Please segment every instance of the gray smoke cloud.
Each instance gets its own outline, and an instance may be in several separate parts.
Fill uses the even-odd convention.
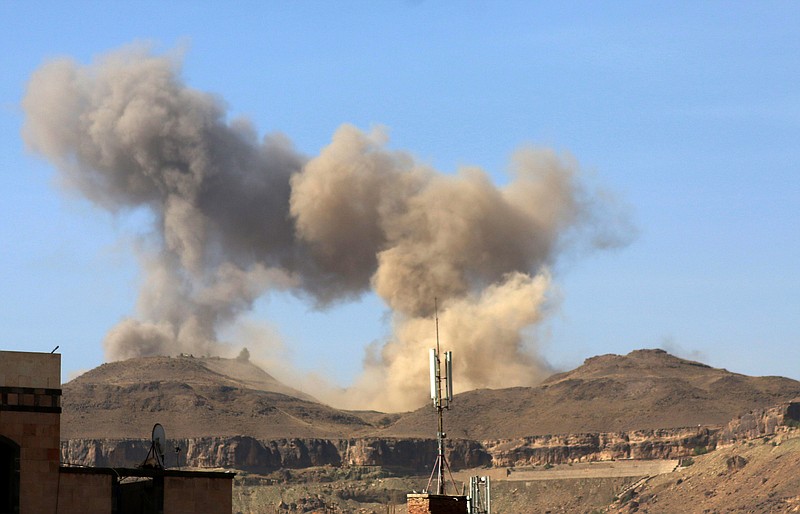
[[[460,390],[536,383],[550,372],[526,329],[540,321],[550,278],[547,270],[560,253],[567,238],[601,218],[601,207],[582,185],[576,164],[548,150],[522,149],[514,157],[509,183],[498,188],[481,168],[468,168],[450,176],[418,163],[411,154],[386,149],[386,137],[379,129],[368,134],[346,124],[337,130],[328,146],[313,158],[299,155],[285,136],[270,136],[260,140],[247,121],[228,121],[220,98],[188,88],[181,79],[179,59],[154,55],[144,48],[130,48],[109,54],[87,67],[66,58],[47,63],[32,76],[23,102],[26,118],[23,134],[29,147],[55,164],[64,185],[115,214],[144,207],[153,213],[153,239],[141,253],[143,280],[135,315],[110,329],[104,342],[108,359],[187,352],[211,355],[223,351],[216,332],[251,309],[254,301],[270,290],[283,289],[305,296],[319,308],[373,291],[393,310],[393,336],[366,361],[363,377],[342,395],[316,392],[340,405],[397,410],[418,405],[426,390],[426,350],[433,342],[433,299],[438,297],[444,340],[457,356],[457,386]],[[614,230],[605,225],[601,231],[606,245]]]

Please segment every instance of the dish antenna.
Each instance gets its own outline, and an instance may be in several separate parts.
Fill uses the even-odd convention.
[[[144,468],[148,468],[165,469],[165,458],[166,438],[165,431],[162,425],[157,422],[153,427],[151,437],[151,446],[146,458],[141,467]]]

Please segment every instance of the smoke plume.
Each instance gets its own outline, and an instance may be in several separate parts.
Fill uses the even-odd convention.
[[[576,165],[548,150],[522,149],[514,158],[509,183],[498,188],[484,171],[473,167],[448,176],[417,162],[412,155],[386,149],[386,135],[345,125],[336,130],[329,145],[316,156],[300,156],[284,136],[259,138],[247,121],[227,121],[225,107],[217,97],[191,89],[182,82],[178,59],[155,55],[139,47],[109,54],[88,67],[64,58],[46,64],[32,76],[23,104],[26,114],[24,136],[29,147],[56,165],[61,183],[113,214],[144,208],[153,214],[152,238],[139,255],[144,276],[135,315],[109,330],[104,343],[109,360],[156,354],[213,354],[225,351],[216,334],[221,327],[236,321],[266,292],[279,288],[304,296],[318,308],[374,290],[392,310],[393,337],[367,356],[363,377],[341,397],[327,396],[340,405],[394,409],[418,406],[426,392],[426,349],[434,343],[433,305],[438,298],[443,345],[456,354],[456,389],[534,384],[549,372],[527,330],[541,319],[550,277],[547,270],[563,249],[567,237],[598,218],[596,201],[582,187]]]

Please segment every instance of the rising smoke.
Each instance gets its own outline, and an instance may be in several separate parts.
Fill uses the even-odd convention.
[[[135,315],[109,330],[104,342],[107,359],[187,352],[204,355],[224,352],[216,332],[251,309],[254,301],[270,290],[281,289],[303,295],[318,308],[374,290],[392,310],[393,337],[367,357],[363,376],[342,395],[321,395],[342,406],[396,410],[418,406],[426,394],[426,350],[434,342],[433,299],[438,297],[442,339],[457,356],[456,390],[534,384],[550,371],[525,330],[540,321],[550,279],[547,270],[564,246],[565,236],[597,219],[597,206],[581,185],[576,167],[550,151],[522,150],[515,156],[511,179],[504,187],[496,187],[485,172],[474,167],[449,176],[422,165],[409,154],[388,150],[382,132],[366,133],[345,124],[317,157],[300,156],[285,137],[271,136],[259,141],[253,128],[244,121],[229,122],[220,99],[187,87],[181,80],[179,60],[134,47],[108,55],[89,67],[65,59],[47,63],[32,76],[23,104],[26,114],[24,136],[29,146],[57,166],[62,183],[111,213],[146,207],[153,215],[153,241],[140,257],[144,278]]]

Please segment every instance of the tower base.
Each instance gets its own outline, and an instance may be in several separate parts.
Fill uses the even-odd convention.
[[[467,496],[461,496],[439,495],[433,494],[407,494],[407,510],[408,514],[467,514]]]

